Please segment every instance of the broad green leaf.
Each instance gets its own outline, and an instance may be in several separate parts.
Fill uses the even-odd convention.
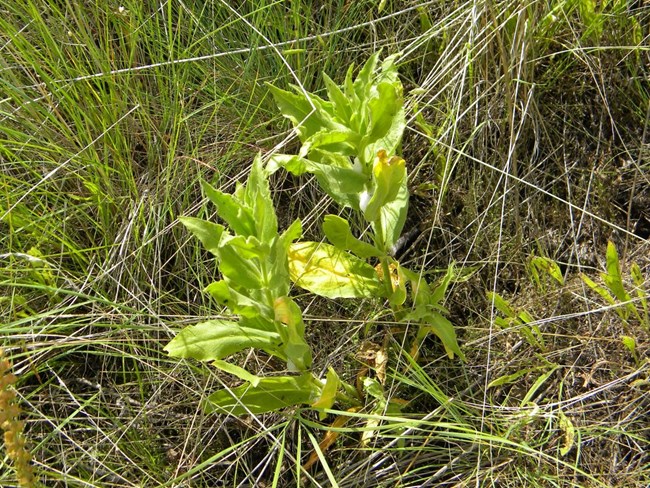
[[[276,299],[274,305],[275,320],[285,325],[287,329],[287,332],[282,349],[287,359],[288,367],[289,371],[304,371],[310,368],[312,360],[311,350],[304,338],[305,330],[305,325],[303,321],[301,311],[297,304],[289,297],[284,296]]]
[[[382,406],[386,404],[386,400],[383,387],[377,379],[366,376],[363,379],[363,389],[366,394],[375,399],[379,401]]]
[[[222,280],[212,283],[206,287],[204,291],[208,293],[221,305],[225,306],[233,313],[238,314],[244,317],[255,317],[260,315],[268,319],[273,319],[273,314],[270,308],[265,304],[255,300],[246,293],[240,293],[226,282]],[[248,290],[241,290],[245,292]]]
[[[398,81],[392,83],[386,82],[377,85],[375,95],[368,103],[368,108],[370,112],[371,126],[370,140],[375,141],[383,138],[390,132],[392,127],[396,124],[402,128],[401,133],[406,125],[403,108],[402,91],[401,83]],[[395,151],[402,137],[383,147],[390,155]]]
[[[351,116],[353,112],[353,108],[351,104],[352,101],[347,98],[339,86],[325,73],[323,73],[323,78],[327,91],[329,99],[333,104],[335,113],[339,120],[351,128],[350,123]]]
[[[540,256],[533,256],[531,259],[531,267],[533,272],[537,270],[542,271],[547,274],[559,284],[562,285],[564,284],[564,278],[562,274],[561,270],[558,264],[553,260],[549,258]]]
[[[219,268],[222,274],[230,281],[234,282],[239,288],[260,289],[265,286],[265,277],[263,276],[259,267],[259,260],[251,257],[249,253],[243,252],[241,241],[230,239],[223,243],[218,252],[219,260]]]
[[[277,324],[275,323],[273,318],[268,318],[260,316],[255,317],[241,317],[239,321],[239,325],[246,328],[250,328],[267,332],[277,333],[278,335],[282,336],[278,330]]]
[[[251,210],[231,195],[222,192],[216,189],[204,180],[201,184],[203,191],[208,198],[217,208],[218,215],[226,222],[232,231],[239,235],[247,236],[256,235],[255,222]]]
[[[378,257],[383,255],[379,249],[372,245],[356,238],[352,233],[348,221],[336,215],[326,215],[323,224],[323,231],[330,242],[339,249],[350,251],[361,258]]]
[[[335,404],[337,393],[341,384],[340,378],[339,377],[333,368],[329,367],[324,387],[320,396],[311,406],[318,409],[329,409]],[[323,411],[319,415],[320,419],[322,420],[327,416]]]
[[[516,314],[505,299],[495,292],[487,292],[487,297],[490,302],[494,303],[494,307],[503,314],[507,317],[512,318],[516,317]]]
[[[406,180],[403,180],[396,198],[382,206],[380,210],[379,226],[381,234],[383,237],[383,245],[386,249],[390,249],[397,241],[401,235],[406,219],[408,209],[409,193],[407,187]],[[379,230],[373,225],[376,234]]]
[[[622,337],[621,335],[621,340],[624,346],[630,351],[632,355],[636,355],[636,342],[634,338],[630,336],[623,335]]]
[[[389,298],[389,303],[391,308],[395,309],[402,306],[405,302],[407,297],[406,284],[403,280],[400,279],[397,284],[397,286],[393,286],[393,292]]]
[[[179,221],[199,239],[207,250],[215,256],[219,255],[220,242],[225,230],[224,226],[200,219],[191,217],[179,217]]]
[[[268,293],[274,299],[279,296],[284,296],[288,294],[291,287],[290,275],[289,274],[287,258],[287,245],[281,237],[277,237],[272,241],[271,250],[264,266],[266,273],[266,281],[265,287]]]
[[[300,151],[300,156],[308,156],[312,159],[317,159],[310,156],[316,148],[325,151],[332,152],[342,156],[354,156],[357,152],[357,148],[360,138],[358,134],[349,130],[323,130],[309,137],[304,143]]]
[[[254,387],[258,386],[261,378],[257,376],[250,373],[245,369],[223,360],[217,360],[212,363],[212,365],[221,370],[239,378],[240,379],[249,383]]]
[[[608,290],[596,283],[592,280],[585,274],[581,274],[581,277],[584,283],[601,296],[608,304],[612,306],[616,306],[617,302],[615,298],[610,294]],[[628,320],[629,316],[629,309],[626,305],[625,307],[617,307],[615,310],[618,315],[624,320]]]
[[[494,323],[501,328],[505,330],[509,329],[512,325],[515,320],[511,318],[495,317],[494,318]]]
[[[263,165],[259,152],[254,159],[244,192],[245,200],[251,209],[255,224],[256,231],[256,236],[261,242],[268,243],[278,234],[278,225],[272,198],[271,199],[270,189],[266,172]]]
[[[380,74],[378,78],[378,82],[388,82],[395,83],[398,79],[398,73],[397,69],[396,62],[404,53],[399,52],[386,57],[382,62],[380,68]]]
[[[267,287],[273,297],[276,297],[288,295],[291,285],[288,263],[287,253],[290,245],[294,240],[300,237],[302,233],[302,229],[300,221],[296,220],[287,228],[283,234],[272,241],[271,247],[271,251],[268,258],[267,270],[269,275]]]
[[[321,393],[321,388],[314,380],[310,373],[295,377],[287,376],[266,378],[262,378],[255,387],[248,383],[229,390],[220,390],[210,395],[204,405],[206,412],[213,412],[226,413],[237,416],[248,414],[260,414],[279,410],[288,407],[312,403]]]
[[[269,246],[266,241],[262,241],[253,236],[246,237],[241,235],[232,236],[228,235],[222,238],[220,247],[223,248],[227,246],[233,247],[240,256],[245,259],[252,260],[250,259],[266,260],[270,252]]]
[[[347,70],[345,80],[342,88],[346,97],[352,104],[352,109],[353,117],[360,107],[359,106],[359,99],[356,95],[354,88],[353,76],[354,70],[354,63],[351,63]],[[351,127],[356,130],[357,128],[351,124]]]
[[[445,298],[447,291],[448,287],[455,275],[454,265],[453,263],[448,266],[447,271],[441,281],[437,285],[432,292],[431,297],[430,304],[438,304],[443,302]]]
[[[372,55],[371,55],[359,72],[353,84],[355,93],[361,102],[367,101],[371,89],[373,84],[373,80],[381,51],[378,51]]]
[[[630,297],[626,291],[625,291],[622,279],[618,254],[615,245],[609,240],[606,253],[607,273],[603,277],[609,289],[618,300],[622,302],[630,301]]]
[[[409,282],[411,286],[412,299],[415,306],[426,306],[435,304],[432,298],[432,291],[426,279],[419,273],[414,272],[403,266],[398,265],[397,269],[400,282],[404,283]]]
[[[453,359],[455,353],[464,361],[465,357],[458,344],[455,331],[452,323],[438,312],[429,307],[421,306],[412,311],[406,315],[406,319],[419,323],[420,327],[418,333],[418,342],[422,342],[429,333],[435,334],[441,341],[449,358]]]
[[[313,94],[309,94],[309,99],[299,90],[295,93],[280,89],[272,85],[268,85],[277,104],[284,117],[288,118],[297,130],[302,142],[315,133],[324,129],[339,130],[345,130],[345,126],[336,121],[334,117],[335,111],[332,103],[328,102]]]
[[[518,380],[522,377],[534,370],[536,368],[526,368],[511,374],[501,376],[490,382],[487,387],[487,389],[508,384],[513,383]]]
[[[264,350],[270,354],[282,357],[279,351],[281,339],[277,333],[242,326],[238,323],[224,320],[212,320],[192,326],[186,327],[164,348],[172,357],[190,358],[202,361],[211,361],[224,358],[242,350],[253,347]]]
[[[521,311],[517,316],[519,320],[520,320],[522,324],[528,324],[534,322],[534,318],[526,311]]]
[[[349,162],[349,158],[340,157],[341,163],[345,163],[348,167],[343,167],[339,165],[333,155],[326,163],[317,162],[296,156],[284,155],[276,155],[271,158],[269,165],[272,171],[279,167],[283,167],[292,174],[299,175],[306,173],[314,174],[322,189],[339,204],[359,210],[359,199],[358,194],[364,189],[367,179],[363,174],[354,170]]]
[[[640,300],[643,313],[643,317],[635,307],[637,317],[646,327],[650,327],[648,299],[648,294],[645,289],[644,282],[644,277],[638,264],[633,263],[630,269],[630,273],[633,281],[636,287],[636,295]]]
[[[429,9],[422,7],[418,7],[417,10],[419,18],[420,24],[420,31],[423,35],[433,27],[433,23],[429,14]]]
[[[291,245],[289,253],[289,268],[291,277],[295,284],[318,295],[331,298],[374,297],[381,296],[381,285],[374,268],[358,258],[329,244],[314,242],[299,242]]]
[[[406,176],[405,163],[404,159],[397,156],[389,157],[384,150],[380,150],[377,155],[374,162],[372,174],[373,180],[373,191],[370,199],[365,209],[363,209],[365,218],[369,222],[373,222],[378,219],[380,209],[388,203],[392,202],[397,198]]]
[[[300,219],[295,219],[291,224],[282,234],[280,238],[284,246],[288,250],[290,244],[297,239],[301,237],[302,233],[302,227]]]
[[[359,155],[362,161],[368,163],[372,162],[377,152],[383,149],[390,153],[394,153],[399,151],[400,146],[404,130],[406,126],[405,112],[402,108],[399,113],[394,117],[393,122],[385,135],[373,141],[372,136],[367,136],[362,139],[359,145],[360,150]]]

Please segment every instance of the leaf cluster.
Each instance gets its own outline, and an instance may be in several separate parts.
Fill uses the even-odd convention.
[[[438,286],[433,288],[418,274],[402,266],[392,256],[392,249],[402,233],[408,207],[406,162],[397,154],[406,124],[401,85],[397,75],[394,55],[379,63],[379,52],[368,60],[353,81],[351,65],[341,88],[324,74],[329,101],[294,87],[293,92],[270,87],[282,114],[293,122],[303,144],[297,155],[275,154],[265,167],[260,156],[255,157],[246,185],[239,184],[231,195],[202,182],[203,192],[214,205],[225,225],[186,216],[180,220],[202,243],[207,250],[215,256],[223,279],[209,285],[205,290],[238,320],[211,320],[183,329],[165,348],[172,356],[207,361],[244,381],[240,387],[215,392],[207,398],[206,409],[226,411],[236,415],[274,411],[289,406],[308,404],[322,412],[338,401],[357,406],[361,399],[356,389],[342,381],[331,367],[323,380],[311,372],[312,352],[305,339],[305,326],[301,310],[289,294],[292,283],[319,296],[330,298],[366,298],[387,300],[397,320],[420,323],[414,351],[430,332],[440,337],[449,356],[462,355],[451,323],[442,315],[447,312],[441,304],[454,274],[452,266]],[[280,234],[268,182],[269,175],[281,168],[296,174],[313,173],[323,189],[335,201],[360,213],[372,229],[368,241],[355,236],[349,222],[337,215],[326,215],[322,229],[329,242],[298,241],[302,233],[299,219]],[[224,359],[247,348],[256,348],[286,363],[287,376],[260,377]],[[369,397],[379,398],[375,384]],[[370,265],[369,258],[380,262],[377,266]]]

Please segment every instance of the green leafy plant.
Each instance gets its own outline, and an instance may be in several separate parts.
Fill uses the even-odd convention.
[[[514,309],[507,300],[495,292],[487,292],[488,300],[494,304],[495,309],[501,313],[504,317],[495,317],[495,324],[505,330],[514,328],[522,335],[531,346],[543,351],[545,346],[543,336],[532,315],[528,312],[524,310],[519,311]]]
[[[226,194],[203,182],[203,191],[227,226],[186,216],[180,220],[216,258],[223,279],[209,285],[206,290],[220,304],[228,309],[237,320],[211,320],[184,329],[165,347],[171,356],[207,361],[244,381],[240,387],[218,391],[208,397],[205,408],[239,414],[268,412],[295,405],[309,405],[322,411],[340,400],[349,405],[361,405],[360,394],[330,369],[325,379],[318,378],[311,370],[312,353],[305,339],[305,325],[300,308],[289,295],[292,283],[315,294],[329,298],[371,298],[388,300],[396,319],[420,324],[414,348],[431,332],[439,337],[450,357],[463,355],[457,343],[453,326],[443,315],[447,312],[441,304],[454,274],[452,266],[437,287],[431,287],[421,275],[402,266],[392,257],[398,244],[408,208],[408,193],[405,161],[397,155],[405,125],[402,90],[392,55],[379,66],[377,53],[362,68],[353,82],[351,66],[341,88],[324,75],[329,101],[296,89],[292,92],[270,87],[282,113],[293,122],[303,144],[298,155],[274,155],[265,167],[260,156],[255,159],[247,183],[238,185],[233,194]],[[358,212],[371,226],[367,241],[356,237],[348,221],[336,215],[326,215],[322,229],[329,242],[298,241],[302,232],[299,219],[280,234],[267,177],[281,167],[295,174],[312,173],[325,192],[337,202]],[[284,362],[290,375],[260,377],[224,359],[247,348],[256,348]],[[375,268],[369,262],[369,258],[380,262]]]
[[[220,216],[229,227],[196,218],[185,217],[180,220],[217,259],[223,279],[209,285],[206,290],[220,304],[226,307],[238,320],[211,320],[183,329],[165,348],[170,355],[212,362],[217,367],[246,381],[240,387],[230,390],[220,390],[210,396],[204,407],[208,410],[224,410],[237,415],[248,413],[261,413],[299,404],[315,404],[322,408],[330,408],[336,397],[331,394],[333,378],[323,382],[310,373],[311,351],[305,340],[305,327],[300,308],[288,295],[291,284],[288,257],[292,242],[301,235],[301,224],[297,219],[283,233],[279,233],[266,173],[259,155],[254,162],[246,185],[238,185],[233,195],[224,193],[203,182],[203,190],[210,201],[216,205]],[[288,371],[297,375],[261,378],[236,365],[223,361],[228,357],[247,348],[256,348],[286,363]]]
[[[610,241],[607,246],[606,257],[606,272],[600,274],[604,286],[597,283],[583,273],[581,276],[583,281],[611,306],[615,307],[616,312],[625,323],[634,316],[646,329],[650,328],[650,323],[648,305],[648,294],[644,287],[644,279],[638,264],[632,264],[630,271],[631,278],[635,285],[636,300],[633,299],[626,289],[621,271],[618,253],[614,244]]]
[[[563,287],[564,283],[564,277],[558,263],[548,257],[532,255],[529,260],[528,265],[528,269],[531,276],[532,280],[537,286],[540,291],[545,292],[549,280]]]
[[[440,338],[448,355],[463,357],[452,325],[444,316],[446,311],[442,304],[448,286],[455,275],[453,265],[435,288],[429,285],[421,275],[406,268],[394,258],[406,219],[409,197],[405,160],[397,155],[406,123],[402,91],[395,63],[398,55],[389,56],[381,63],[377,52],[365,64],[353,80],[354,67],[350,65],[342,86],[337,86],[328,76],[324,76],[328,100],[294,87],[290,92],[272,86],[271,91],[282,114],[292,122],[300,138],[302,145],[297,155],[276,155],[271,158],[269,170],[274,171],[281,167],[296,175],[313,174],[323,190],[336,202],[357,212],[370,227],[363,239],[354,235],[350,223],[338,215],[328,215],[324,217],[323,231],[330,244],[317,242],[295,244],[296,255],[290,256],[290,262],[309,263],[305,266],[291,265],[292,277],[298,285],[318,295],[329,297],[362,297],[387,299],[397,320],[418,323],[419,330],[413,347],[414,351],[429,333],[433,333]],[[377,275],[373,274],[371,266],[365,263],[367,259],[379,260]],[[338,273],[330,273],[334,261],[340,266]]]
[[[568,18],[572,15],[577,12],[577,16],[580,20],[584,30],[582,36],[586,40],[599,41],[603,34],[608,19],[613,17],[622,19],[629,25],[636,27],[638,23],[627,11],[629,8],[628,4],[622,0],[605,0],[601,1],[591,0],[565,0],[554,3],[553,7],[547,15],[541,20],[540,24],[543,29],[542,32],[548,32],[549,27],[554,23]]]

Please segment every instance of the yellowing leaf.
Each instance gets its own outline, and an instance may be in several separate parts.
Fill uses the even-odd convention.
[[[374,297],[381,296],[381,285],[373,267],[356,257],[329,244],[314,242],[298,242],[291,245],[288,254],[290,275],[295,284],[313,293],[330,298]]]
[[[283,337],[284,343],[282,349],[287,358],[287,366],[290,371],[304,371],[311,367],[312,358],[311,351],[304,338],[305,327],[300,309],[297,305],[291,298],[285,296],[276,298],[274,305],[275,320],[282,323],[286,326],[286,333]]]
[[[560,448],[560,453],[562,456],[566,456],[573,446],[575,441],[575,429],[570,419],[560,410],[559,413],[559,425],[564,434],[563,439],[563,444]]]
[[[386,204],[395,200],[401,187],[406,175],[405,160],[397,156],[389,157],[385,150],[381,149],[378,153],[373,166],[373,194],[365,209],[363,209],[365,218],[370,222],[376,221],[379,217],[379,210]]]
[[[337,373],[330,367],[328,370],[326,381],[319,399],[311,405],[315,408],[328,409],[332,407],[336,399],[337,392],[341,383]],[[320,416],[321,420],[327,415],[321,412]]]

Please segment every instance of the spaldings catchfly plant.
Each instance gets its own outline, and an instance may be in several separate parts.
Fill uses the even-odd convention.
[[[218,391],[209,396],[205,408],[237,414],[267,412],[295,405],[309,405],[317,409],[331,408],[336,401],[352,407],[361,404],[360,393],[329,368],[325,379],[317,377],[311,369],[312,353],[305,339],[305,325],[299,305],[289,296],[292,283],[319,296],[331,298],[371,298],[387,301],[396,320],[419,324],[413,351],[430,332],[439,337],[449,356],[462,356],[452,324],[443,316],[447,312],[441,304],[453,275],[453,266],[437,286],[432,288],[420,274],[404,267],[393,257],[406,220],[409,198],[406,163],[398,154],[406,124],[402,90],[395,64],[396,56],[387,57],[380,65],[378,53],[370,57],[354,79],[351,65],[341,87],[324,75],[329,101],[296,88],[289,92],[273,86],[269,87],[283,115],[292,121],[302,143],[298,154],[274,154],[265,166],[260,155],[255,158],[246,185],[239,184],[233,194],[225,194],[203,181],[203,190],[226,225],[188,217],[180,220],[216,258],[223,279],[209,285],[206,291],[232,314],[232,320],[211,320],[183,329],[165,348],[173,356],[208,361],[245,382],[239,387]],[[325,216],[322,228],[328,242],[300,241],[302,231],[299,219],[280,233],[267,177],[281,168],[297,175],[312,173],[325,193],[341,206],[355,210],[371,227],[363,238],[356,237],[348,220],[336,215]],[[252,346],[284,362],[289,375],[260,377],[225,359]],[[366,382],[374,391],[378,385]]]

